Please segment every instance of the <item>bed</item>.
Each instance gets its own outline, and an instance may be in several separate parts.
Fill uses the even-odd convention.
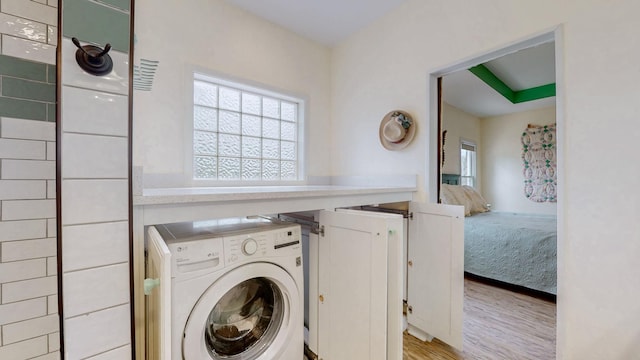
[[[459,195],[463,192],[474,193],[480,203],[484,200],[473,188],[447,184],[443,184],[441,188],[441,196],[443,203],[465,205],[465,222],[464,269],[467,274],[552,295],[557,294],[557,272],[556,268],[557,246],[557,232],[556,217],[552,215],[536,215],[490,211],[485,203],[484,208],[480,208],[467,196]],[[451,196],[452,191],[457,196]]]

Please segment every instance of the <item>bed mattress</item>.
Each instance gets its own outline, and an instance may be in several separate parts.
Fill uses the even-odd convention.
[[[552,294],[557,294],[557,232],[556,217],[549,215],[534,215],[498,212],[488,212],[473,215],[465,218],[465,271],[472,274]]]

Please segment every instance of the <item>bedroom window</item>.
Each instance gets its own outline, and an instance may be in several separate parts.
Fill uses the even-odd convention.
[[[193,83],[193,134],[192,175],[194,180],[233,181],[235,185],[256,182],[265,183],[269,182],[280,183],[302,180],[301,157],[302,116],[305,103],[300,99],[260,88],[195,73]]]
[[[461,185],[466,185],[471,186],[475,188],[476,184],[476,159],[477,155],[476,148],[476,144],[470,141],[462,140],[461,143],[461,147],[460,158],[461,162],[460,167],[461,172],[460,181]]]

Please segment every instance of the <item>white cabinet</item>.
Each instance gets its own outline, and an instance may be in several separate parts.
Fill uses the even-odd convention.
[[[402,216],[397,215],[345,210],[321,211],[319,219],[321,234],[319,241],[319,283],[318,328],[318,358],[336,360],[371,359],[402,359],[402,274],[401,270],[402,254]],[[388,271],[390,267],[396,271]]]
[[[464,207],[438,204],[423,204],[411,203],[410,210],[408,249],[408,311],[409,333],[423,340],[430,340],[435,337],[458,349],[462,350],[463,297]]]
[[[462,207],[433,204],[411,203],[408,236],[408,260],[403,260],[403,219],[401,215],[350,210],[320,211],[319,222],[325,233],[319,238],[318,317],[318,358],[334,360],[349,359],[402,360],[402,327],[403,267],[408,263],[408,312],[409,333],[423,340],[430,340],[435,337],[457,348],[462,349],[463,263],[463,236],[464,216]]]
[[[410,203],[410,213],[407,260],[402,245],[404,232],[402,215],[351,210],[319,211],[319,222],[324,231],[319,237],[310,238],[309,245],[319,255],[309,260],[309,266],[318,269],[317,276],[309,279],[309,327],[318,330],[310,333],[309,346],[324,360],[402,360],[402,328],[403,270],[408,263],[408,286],[407,290],[409,333],[424,340],[435,337],[457,348],[462,348],[463,262],[463,232],[464,216],[462,207],[434,204]],[[170,359],[171,329],[170,319],[171,293],[171,280],[160,283],[146,300],[147,359]],[[170,253],[159,236],[151,231],[148,236],[146,278],[156,279],[165,276],[170,279]],[[171,218],[181,220],[182,215]],[[169,314],[165,316],[156,316],[160,313]]]

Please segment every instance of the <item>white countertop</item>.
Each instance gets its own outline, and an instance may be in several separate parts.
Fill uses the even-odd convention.
[[[412,201],[417,190],[416,175],[394,175],[392,176],[360,176],[330,177],[327,182],[303,185],[216,187],[191,187],[151,186],[134,192],[133,201],[135,222],[139,225],[147,225],[231,217],[332,209],[346,207]]]
[[[333,197],[340,196],[388,194],[412,192],[416,191],[416,187],[372,186],[315,185],[304,185],[300,186],[264,186],[242,187],[197,187],[144,189],[141,194],[133,197],[134,206],[212,202],[244,201],[278,199],[277,200],[323,197]]]

